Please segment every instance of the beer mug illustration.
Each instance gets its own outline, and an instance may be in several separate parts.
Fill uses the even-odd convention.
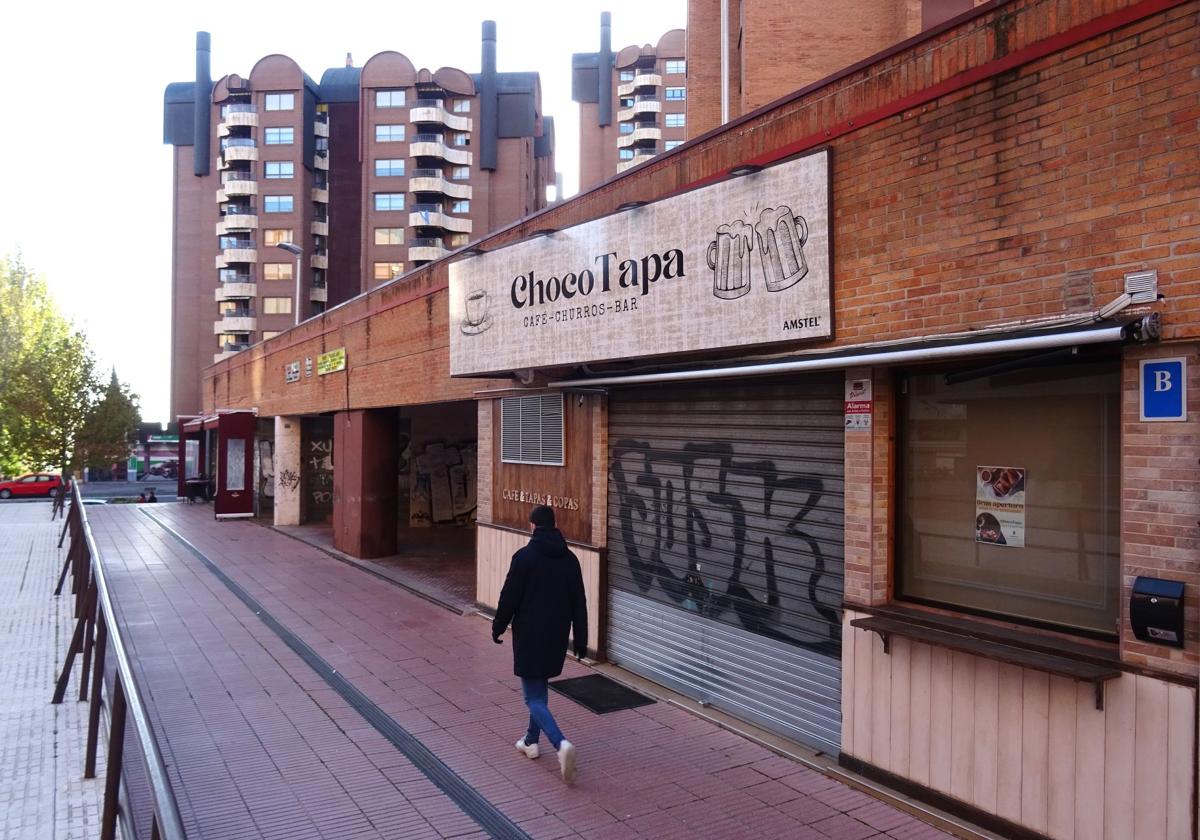
[[[802,216],[795,215],[789,206],[764,209],[755,225],[755,231],[767,290],[771,292],[781,291],[794,285],[807,275],[808,268],[803,249],[808,237],[807,223]]]
[[[710,242],[707,251],[707,263],[714,273],[714,296],[723,299],[734,299],[746,294],[750,289],[751,267],[750,252],[753,246],[752,228],[741,220],[721,225],[717,228],[715,241]]]

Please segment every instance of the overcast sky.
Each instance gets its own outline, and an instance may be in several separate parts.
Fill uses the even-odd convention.
[[[444,3],[296,2],[287,5],[246,0],[208,3],[9,3],[0,28],[0,77],[5,81],[7,106],[0,135],[0,156],[5,172],[0,197],[0,254],[22,253],[27,264],[47,277],[62,307],[86,331],[102,365],[113,366],[140,396],[145,420],[169,420],[171,176],[171,148],[162,144],[162,94],[166,83],[193,79],[195,31],[212,33],[212,76],[249,73],[257,59],[274,52],[290,55],[316,81],[327,67],[342,66],[349,51],[358,67],[377,52],[390,49],[405,53],[418,68],[449,66],[479,71],[481,20],[497,20],[499,71],[538,71],[541,75],[544,113],[555,118],[557,162],[567,195],[576,191],[578,167],[578,109],[570,98],[570,54],[598,50],[600,12],[613,12],[613,47],[656,42],[665,31],[686,26],[686,0],[570,0],[554,3],[466,0]],[[196,314],[207,322],[213,313]]]

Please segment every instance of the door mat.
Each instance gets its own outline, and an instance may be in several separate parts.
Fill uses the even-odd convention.
[[[574,700],[595,713],[600,714],[635,708],[655,703],[656,701],[600,674],[593,674],[587,676],[567,679],[549,683],[550,688]]]

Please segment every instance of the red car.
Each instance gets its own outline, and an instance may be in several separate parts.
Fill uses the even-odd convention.
[[[13,497],[31,497],[52,496],[64,482],[59,475],[41,473],[25,475],[9,481],[0,482],[0,499],[7,499]]]

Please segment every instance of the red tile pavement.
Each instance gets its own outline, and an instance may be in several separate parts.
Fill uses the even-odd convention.
[[[556,694],[551,709],[580,752],[580,779],[574,788],[562,785],[551,748],[537,761],[526,760],[511,746],[528,719],[511,670],[511,646],[493,646],[486,623],[474,616],[457,616],[282,534],[248,522],[215,522],[206,508],[159,504],[152,512],[181,534],[486,799],[535,838],[726,838],[771,837],[855,838],[948,837],[914,818],[663,702],[600,717]],[[190,828],[203,837],[483,837],[479,828],[295,654],[203,564],[136,507],[113,507],[88,510],[162,738]],[[590,670],[571,660],[563,676],[581,676]]]

